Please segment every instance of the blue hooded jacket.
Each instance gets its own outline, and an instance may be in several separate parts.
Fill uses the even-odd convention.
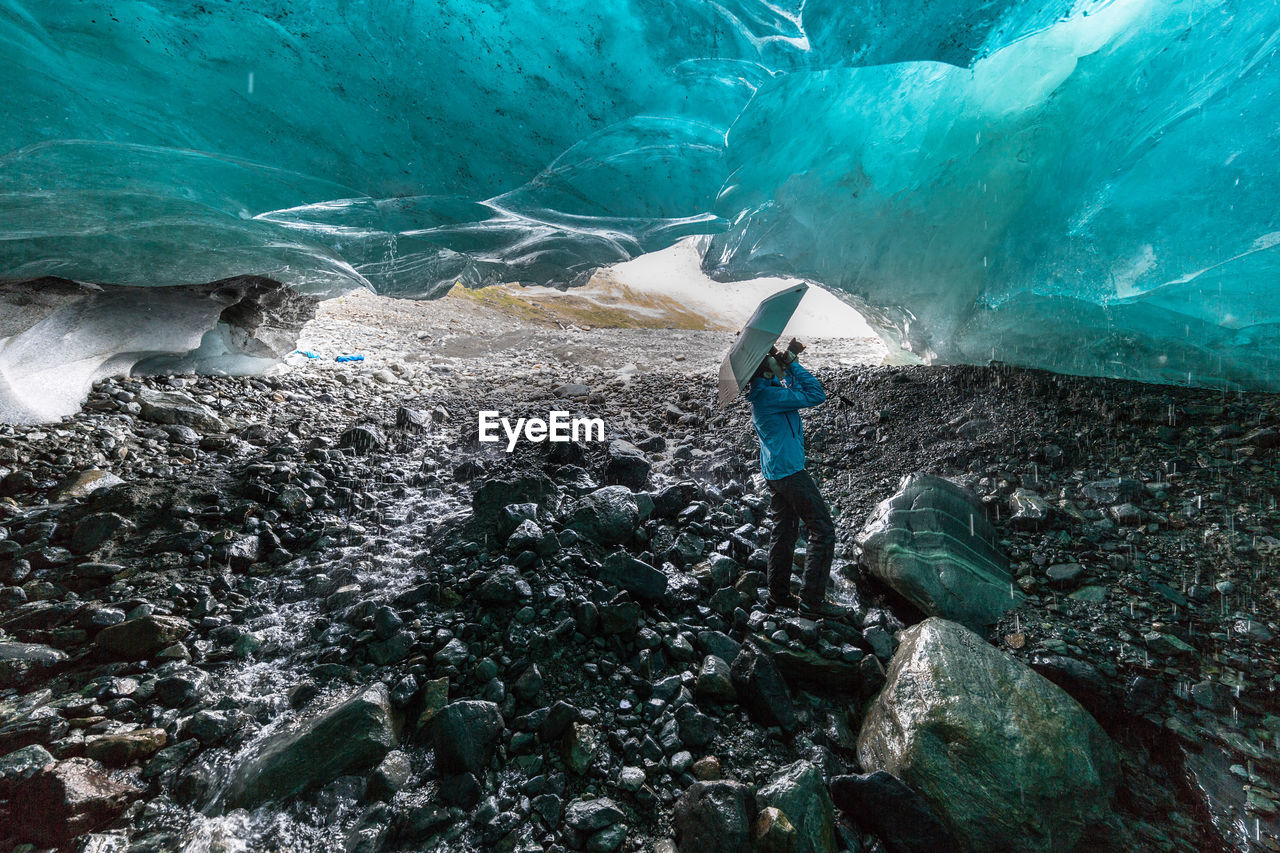
[[[759,438],[761,450],[761,465],[764,476],[770,480],[778,480],[803,470],[805,466],[804,440],[799,410],[821,404],[826,400],[826,394],[818,380],[796,361],[787,367],[787,375],[784,380],[758,378],[751,380],[746,400],[751,403],[753,424]]]

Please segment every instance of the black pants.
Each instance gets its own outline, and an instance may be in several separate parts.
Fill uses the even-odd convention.
[[[767,576],[770,593],[776,598],[784,598],[789,594],[793,557],[798,531],[798,523],[803,521],[806,531],[806,557],[801,590],[801,600],[812,605],[820,602],[825,595],[834,553],[835,536],[834,525],[829,509],[818,488],[807,471],[802,470],[784,478],[767,481],[772,494],[771,515],[774,521]]]

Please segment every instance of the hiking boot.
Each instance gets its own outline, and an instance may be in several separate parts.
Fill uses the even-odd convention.
[[[813,619],[842,619],[847,618],[852,614],[849,609],[829,599],[825,599],[816,602],[801,601],[799,611],[802,616]]]
[[[793,594],[789,592],[784,597],[776,597],[772,592],[768,595],[766,607],[771,611],[786,609],[794,610],[799,608],[800,603],[798,598]]]

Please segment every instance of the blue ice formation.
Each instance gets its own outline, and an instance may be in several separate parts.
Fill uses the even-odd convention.
[[[597,267],[704,234],[706,270],[723,279],[782,273],[811,279],[846,295],[902,351],[929,360],[984,363],[993,360],[1069,372],[1228,387],[1280,389],[1280,54],[1280,5],[1239,0],[654,0],[252,0],[0,0],[0,278],[60,277],[111,284],[170,285],[260,274],[319,295],[359,286],[408,297],[437,297],[455,282],[575,283]]]

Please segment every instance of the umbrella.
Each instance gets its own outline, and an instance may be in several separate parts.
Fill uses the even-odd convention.
[[[807,284],[801,283],[764,298],[739,334],[721,366],[719,384],[719,406],[726,406],[736,398],[754,373],[762,360],[779,338],[808,288]]]

